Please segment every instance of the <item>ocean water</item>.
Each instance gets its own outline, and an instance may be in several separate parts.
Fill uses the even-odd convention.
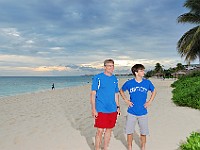
[[[39,76],[41,77],[35,76],[0,76],[0,98],[8,96],[13,96],[26,93],[30,93],[42,91],[47,90],[51,90],[53,82],[55,86],[55,89],[62,89],[67,87],[84,85],[87,84],[91,84],[92,82],[92,77],[94,76],[45,76]],[[117,77],[118,79],[123,78],[129,78],[131,77],[123,76],[119,76]]]
[[[53,82],[55,86],[55,89],[60,89],[73,86],[85,85],[86,84],[91,84],[92,80],[92,76],[68,76],[48,77],[28,76],[3,76],[5,77],[0,77],[0,97],[11,96],[20,94],[36,92],[46,90],[51,90]]]

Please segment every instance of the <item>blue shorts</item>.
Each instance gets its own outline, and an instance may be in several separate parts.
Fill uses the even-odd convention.
[[[147,135],[149,134],[148,125],[148,115],[144,115],[140,116],[133,115],[129,113],[128,112],[126,123],[125,133],[128,134],[133,134],[135,130],[135,126],[137,122],[138,123],[140,130],[140,134],[143,135]]]

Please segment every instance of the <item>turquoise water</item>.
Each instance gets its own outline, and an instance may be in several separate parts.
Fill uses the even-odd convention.
[[[51,90],[53,82],[55,86],[55,89],[60,89],[73,86],[78,86],[92,83],[92,78],[93,76],[53,76],[44,77],[43,75],[42,77],[34,76],[0,76],[0,97],[11,96],[27,93],[31,93],[41,91],[47,90]],[[123,78],[127,78],[129,77],[119,76],[118,75],[118,79]]]
[[[91,83],[92,79],[92,76],[68,76],[62,77],[64,76],[54,77],[35,77],[37,76],[31,77],[18,76],[13,77],[13,76],[8,77],[4,76],[6,77],[0,77],[0,97],[10,96],[15,95],[26,93],[36,92],[46,90],[51,90],[52,85],[54,82],[55,88],[55,89],[59,89],[73,86],[77,86]]]

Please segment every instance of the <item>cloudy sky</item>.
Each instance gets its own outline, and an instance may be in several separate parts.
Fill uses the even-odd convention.
[[[0,76],[9,75],[65,75],[72,75],[93,74],[102,71],[102,64],[105,59],[110,58],[115,59],[115,73],[130,73],[130,67],[136,63],[140,63],[144,64],[147,70],[154,69],[155,64],[158,62],[166,68],[173,67],[179,62],[185,64],[184,59],[179,56],[176,48],[176,44],[180,37],[193,26],[188,24],[177,24],[177,17],[182,14],[189,11],[183,7],[185,0],[156,0],[152,1],[146,0],[0,0]]]

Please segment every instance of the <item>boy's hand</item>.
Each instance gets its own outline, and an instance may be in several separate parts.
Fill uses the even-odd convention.
[[[92,110],[92,114],[93,118],[95,118],[96,119],[98,115],[99,114],[95,111],[97,110]]]
[[[149,101],[145,103],[144,106],[146,108],[148,108],[150,106],[151,102]]]
[[[120,108],[117,108],[117,114],[120,115],[121,113]]]
[[[127,103],[129,107],[133,107],[134,104],[129,100],[127,100],[126,103]]]

